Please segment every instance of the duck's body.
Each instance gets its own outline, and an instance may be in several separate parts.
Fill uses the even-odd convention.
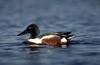
[[[22,32],[23,33],[18,34],[18,36],[22,35],[26,33],[30,33],[31,34],[29,39],[28,40],[29,42],[35,44],[40,45],[41,44],[50,45],[56,47],[61,47],[61,45],[66,43],[67,47],[69,44],[69,42],[72,36],[71,32],[57,32],[49,33],[41,35],[37,35],[39,34],[39,29],[37,25],[36,24],[32,24],[30,25],[26,28],[27,29]]]
[[[42,44],[43,40],[48,39],[49,40],[54,39],[57,38],[55,39],[60,39],[61,41],[61,43],[66,43],[68,41],[64,38],[60,38],[59,36],[53,35],[46,35],[48,36],[44,36],[40,38],[30,39],[27,41],[38,44]],[[52,42],[52,41],[51,40],[51,42]]]
[[[53,35],[48,35],[44,36],[40,37],[42,38],[39,37],[32,39],[27,40],[32,43],[39,44],[43,44],[55,46],[55,47],[58,46],[60,47],[61,45],[67,43],[68,41],[68,39],[64,38],[59,37],[61,36]]]

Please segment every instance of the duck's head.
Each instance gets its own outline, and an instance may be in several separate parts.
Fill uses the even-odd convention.
[[[17,35],[18,36],[24,35],[25,34],[30,33],[30,38],[35,38],[40,32],[40,31],[37,25],[35,24],[30,24],[26,29]]]

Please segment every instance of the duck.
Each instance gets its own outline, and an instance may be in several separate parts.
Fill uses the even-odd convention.
[[[28,38],[28,42],[34,45],[34,44],[37,45],[47,45],[55,47],[62,47],[62,45],[67,45],[65,46],[69,47],[70,43],[71,40],[73,35],[72,32],[53,32],[47,33],[40,35],[40,30],[38,26],[39,25],[33,24],[31,24],[27,26],[25,30],[18,34],[17,36],[19,36],[29,33],[30,35],[29,40]]]

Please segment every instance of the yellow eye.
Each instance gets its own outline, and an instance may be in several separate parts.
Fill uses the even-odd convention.
[[[27,28],[30,29],[32,29],[32,27]]]

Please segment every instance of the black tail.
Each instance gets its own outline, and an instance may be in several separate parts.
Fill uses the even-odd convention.
[[[62,33],[61,37],[65,37],[67,40],[70,36],[71,37],[74,35],[70,32],[65,32],[63,33]]]

